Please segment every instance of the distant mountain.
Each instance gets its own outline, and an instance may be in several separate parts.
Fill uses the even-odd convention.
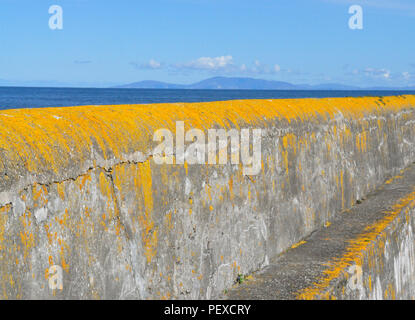
[[[213,77],[193,84],[186,85],[166,83],[157,81],[142,81],[124,85],[118,86],[115,88],[135,88],[158,89],[236,89],[281,90],[292,90],[296,89],[296,86],[287,82],[263,80],[262,79],[244,78]]]
[[[194,84],[188,86],[188,88],[193,89],[238,89],[240,90],[247,89],[256,90],[254,89],[263,90],[286,90],[295,89],[296,86],[287,82],[265,80],[249,78],[237,78],[217,77],[207,79]]]
[[[0,87],[47,87],[51,88],[55,87],[70,88],[129,88],[152,89],[224,89],[247,90],[339,90],[344,90],[348,91],[353,90],[382,91],[415,91],[415,86],[399,87],[386,87],[382,86],[364,87],[353,86],[336,83],[326,83],[314,85],[304,84],[293,84],[286,82],[251,78],[235,77],[215,77],[191,84],[178,84],[147,80],[123,85],[114,86],[116,83],[106,82],[70,82],[48,81],[16,81],[0,79]]]
[[[152,89],[181,89],[185,87],[184,85],[166,83],[157,81],[145,80],[147,81],[142,81],[129,84],[125,85],[117,86],[114,88],[133,88]]]
[[[334,83],[330,83],[314,85],[301,84],[297,85],[286,82],[249,78],[225,77],[214,77],[192,84],[174,84],[156,81],[151,81],[147,80],[114,87],[117,88],[130,88],[153,89],[216,89],[259,90],[415,90],[415,87],[395,88],[378,87],[368,88],[364,88]]]
[[[145,81],[137,82],[125,85],[117,86],[117,88],[135,88],[158,89],[250,89],[269,90],[296,89],[295,85],[286,82],[263,80],[259,79],[245,78],[213,77],[193,84],[185,85],[167,83],[155,81]]]

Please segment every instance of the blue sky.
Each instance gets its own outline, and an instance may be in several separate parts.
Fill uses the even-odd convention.
[[[105,86],[150,79],[178,83],[190,83],[214,76],[242,76],[311,84],[334,82],[362,86],[398,86],[415,85],[415,0],[409,0],[172,0],[104,0],[0,0],[0,84],[94,86]],[[363,7],[363,30],[349,30],[349,7],[357,3]],[[60,5],[63,10],[63,30],[51,30],[48,24],[50,16],[48,10],[51,5]]]

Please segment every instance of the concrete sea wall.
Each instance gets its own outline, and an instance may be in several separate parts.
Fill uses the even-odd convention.
[[[414,227],[415,217],[414,213],[415,203],[415,162],[387,181],[354,206],[339,214],[334,220],[293,246],[283,254],[272,260],[268,266],[248,276],[246,281],[240,285],[235,285],[229,290],[224,298],[229,299],[343,299],[370,299],[374,300],[387,299],[415,299],[415,258]]]
[[[240,274],[248,274],[268,265],[270,260],[334,219],[343,211],[415,160],[415,96],[394,97],[279,100],[251,100],[208,103],[106,106],[6,110],[0,113],[0,297],[7,299],[53,298],[100,299],[207,299],[217,297],[233,284]],[[177,122],[182,120],[186,129],[261,129],[261,168],[257,175],[244,175],[243,165],[177,164],[158,164],[154,162],[154,133],[162,127],[175,133]],[[61,272],[62,284],[56,277]]]

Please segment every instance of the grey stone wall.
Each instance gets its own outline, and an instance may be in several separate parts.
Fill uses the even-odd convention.
[[[3,298],[88,299],[207,299],[216,297],[235,282],[239,274],[248,274],[267,265],[271,259],[319,228],[384,181],[388,177],[415,160],[415,97],[400,97],[388,99],[336,99],[310,100],[310,111],[290,117],[281,116],[283,110],[296,103],[290,100],[202,104],[206,109],[191,105],[112,108],[100,107],[36,110],[13,110],[0,113],[0,155],[2,180],[0,186],[0,294]],[[157,165],[151,155],[153,132],[160,128],[172,128],[173,121],[187,120],[192,128],[199,122],[209,127],[262,129],[262,161],[260,173],[255,176],[244,176],[241,165]],[[11,135],[17,138],[15,144],[6,139]],[[146,117],[154,119],[148,127]],[[15,122],[8,122],[10,117],[15,117]],[[36,134],[37,143],[30,137]]]

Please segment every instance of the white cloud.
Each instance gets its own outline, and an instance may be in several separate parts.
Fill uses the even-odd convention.
[[[233,66],[233,57],[229,55],[225,56],[213,57],[201,57],[195,60],[185,63],[181,64],[177,64],[176,67],[181,68],[195,69],[204,70],[223,70],[229,68]]]
[[[148,66],[151,68],[156,69],[161,68],[161,63],[153,59],[152,59],[148,62]]]
[[[153,69],[153,70],[157,69],[161,69],[163,66],[163,64],[153,59],[150,59],[148,62],[140,64],[133,62],[129,63],[138,69]]]
[[[272,66],[270,66],[266,64],[261,63],[259,60],[255,60],[252,66],[247,66],[243,64],[240,69],[243,73],[249,74],[260,75],[269,74],[267,75],[279,73],[281,71],[281,67],[277,64],[275,64]]]
[[[344,74],[349,77],[349,80],[364,82],[366,87],[370,84],[377,85],[387,84],[388,86],[392,85],[397,86],[402,86],[406,85],[415,78],[415,75],[409,71],[392,71],[386,68],[379,68],[368,67],[360,69],[352,69]]]
[[[402,75],[405,80],[409,80],[411,78],[411,74],[410,73],[405,71],[406,72],[402,72]]]
[[[363,70],[363,73],[367,76],[371,76],[371,77],[388,79],[391,77],[391,73],[389,70],[385,69],[366,68],[366,69]]]
[[[281,71],[281,67],[277,64],[270,66],[262,63],[258,60],[255,60],[252,65],[243,64],[239,65],[235,63],[231,55],[225,55],[227,56],[211,57],[201,57],[195,60],[184,63],[175,64],[170,66],[172,69],[179,70],[202,70],[215,72],[219,71],[224,73],[231,74],[259,75],[263,75],[267,74],[269,75],[278,73]]]
[[[271,66],[262,63],[258,60],[255,60],[251,65],[243,64],[239,65],[234,62],[233,56],[229,55],[223,55],[225,56],[211,57],[205,56],[186,62],[181,63],[165,64],[152,59],[149,62],[140,64],[132,62],[133,63],[129,63],[138,69],[160,69],[165,68],[172,72],[189,71],[196,71],[219,72],[229,74],[242,75],[240,74],[251,75],[271,75],[276,74],[282,71],[280,65],[276,64]]]

